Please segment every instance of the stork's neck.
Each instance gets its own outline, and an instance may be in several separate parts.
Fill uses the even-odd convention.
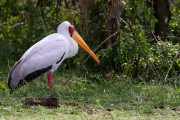
[[[67,58],[72,57],[76,55],[78,51],[78,45],[76,41],[70,36],[69,32],[66,32],[69,30],[66,30],[58,28],[58,31],[56,31],[60,34],[61,34],[66,37],[69,43],[69,53],[67,54]]]
[[[69,57],[72,57],[76,55],[78,51],[78,45],[76,41],[70,37],[69,40],[69,44],[70,42],[69,47]]]

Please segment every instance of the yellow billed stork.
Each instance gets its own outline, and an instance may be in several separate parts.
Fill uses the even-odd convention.
[[[12,92],[13,89],[20,85],[30,81],[38,77],[42,74],[47,73],[49,89],[51,90],[52,88],[52,74],[65,59],[68,58],[72,57],[76,55],[78,51],[78,44],[84,49],[99,63],[99,61],[97,57],[92,51],[73,27],[68,21],[64,21],[59,25],[57,29],[57,33],[54,33],[49,35],[38,42],[28,49],[22,56],[19,61],[15,63],[8,74],[7,83]]]

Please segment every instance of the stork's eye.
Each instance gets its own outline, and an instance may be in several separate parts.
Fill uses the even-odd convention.
[[[69,26],[69,28],[68,28],[70,36],[72,37],[73,32],[75,31],[73,27]]]

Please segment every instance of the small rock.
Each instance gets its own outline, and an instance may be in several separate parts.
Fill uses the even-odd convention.
[[[71,102],[69,103],[65,103],[65,105],[70,106],[79,106],[79,104],[75,102]]]
[[[157,104],[153,107],[156,109],[164,109],[164,106],[159,104]]]
[[[176,111],[180,111],[180,108],[172,108],[172,110]]]

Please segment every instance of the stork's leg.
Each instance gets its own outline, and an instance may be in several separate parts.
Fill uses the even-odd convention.
[[[49,72],[47,76],[48,78],[48,85],[51,92],[52,90],[52,72]]]

